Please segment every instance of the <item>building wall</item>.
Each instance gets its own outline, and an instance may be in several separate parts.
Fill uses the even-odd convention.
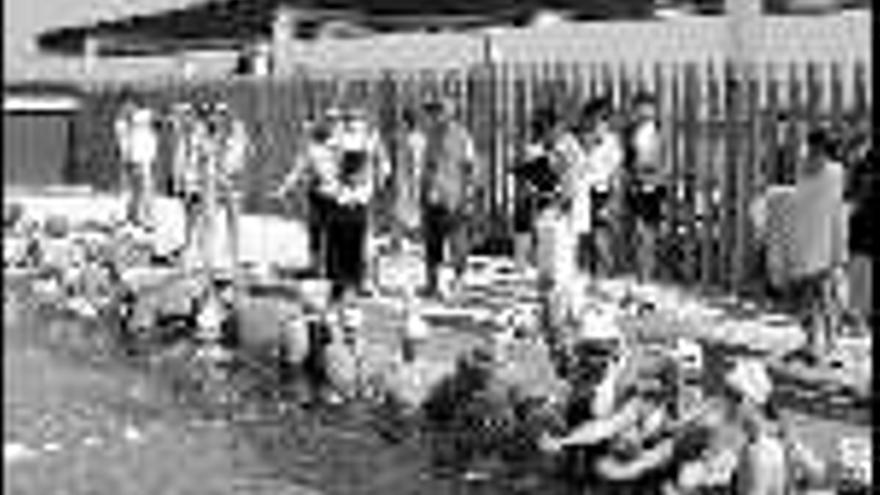
[[[731,23],[725,17],[695,17],[662,21],[602,22],[559,25],[542,28],[502,30],[491,34],[493,52],[499,61],[518,63],[553,62],[611,62],[629,65],[661,63],[721,61],[732,51]],[[486,34],[401,35],[361,40],[330,40],[318,42],[287,41],[276,64],[282,74],[305,67],[315,69],[325,68],[367,70],[386,69],[413,69],[464,66],[484,60]],[[745,31],[746,49],[757,63],[833,62],[850,63],[856,61],[871,63],[871,15],[866,10],[826,16],[766,16],[748,26]]]
[[[3,121],[3,177],[5,185],[16,186],[38,186],[63,184],[65,180],[65,171],[68,164],[70,145],[70,115],[61,113],[12,113],[4,112]]]

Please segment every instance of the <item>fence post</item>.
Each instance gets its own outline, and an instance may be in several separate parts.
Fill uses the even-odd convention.
[[[694,209],[695,205],[695,188],[698,182],[699,173],[695,146],[701,132],[699,122],[700,90],[696,67],[693,63],[688,63],[684,68],[683,94],[684,102],[684,138],[681,143],[683,163],[682,180],[675,192],[675,201],[679,202],[680,214],[679,219],[684,223],[678,225],[675,229],[681,229],[685,235],[679,244],[679,248],[683,251],[681,260],[684,264],[682,275],[686,284],[693,284],[697,278],[699,263],[697,252],[698,245],[696,241],[696,221],[698,216]]]

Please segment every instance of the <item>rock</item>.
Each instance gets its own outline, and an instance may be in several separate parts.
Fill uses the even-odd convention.
[[[9,236],[3,239],[3,259],[4,267],[12,267],[24,265],[27,261],[29,253],[30,242],[27,238]]]
[[[22,443],[14,442],[4,442],[4,465],[13,464],[33,460],[39,457],[39,453],[35,450]]]
[[[305,314],[300,304],[296,302],[272,297],[245,297],[240,300],[238,316],[241,343],[244,347],[255,348],[283,344],[286,348],[288,359],[294,364],[301,364],[309,351],[309,342],[308,325]]]

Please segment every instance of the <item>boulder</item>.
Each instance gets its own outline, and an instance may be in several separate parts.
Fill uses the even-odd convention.
[[[241,345],[247,348],[263,348],[267,346],[283,345],[287,356],[294,365],[302,364],[309,351],[309,332],[306,316],[300,304],[296,302],[276,297],[242,297],[238,311],[239,334]]]

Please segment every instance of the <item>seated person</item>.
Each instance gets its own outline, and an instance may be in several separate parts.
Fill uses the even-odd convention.
[[[581,466],[579,483],[602,488],[611,492],[649,493],[653,490],[659,491],[665,480],[669,478],[676,447],[675,439],[668,436],[672,423],[675,376],[674,363],[667,359],[640,356],[633,379],[628,378],[629,373],[618,371],[616,387],[619,391],[610,410],[602,411],[594,409],[594,415],[574,428],[568,435],[560,438],[546,437],[543,442],[544,451],[554,452],[572,448],[578,448]]]

